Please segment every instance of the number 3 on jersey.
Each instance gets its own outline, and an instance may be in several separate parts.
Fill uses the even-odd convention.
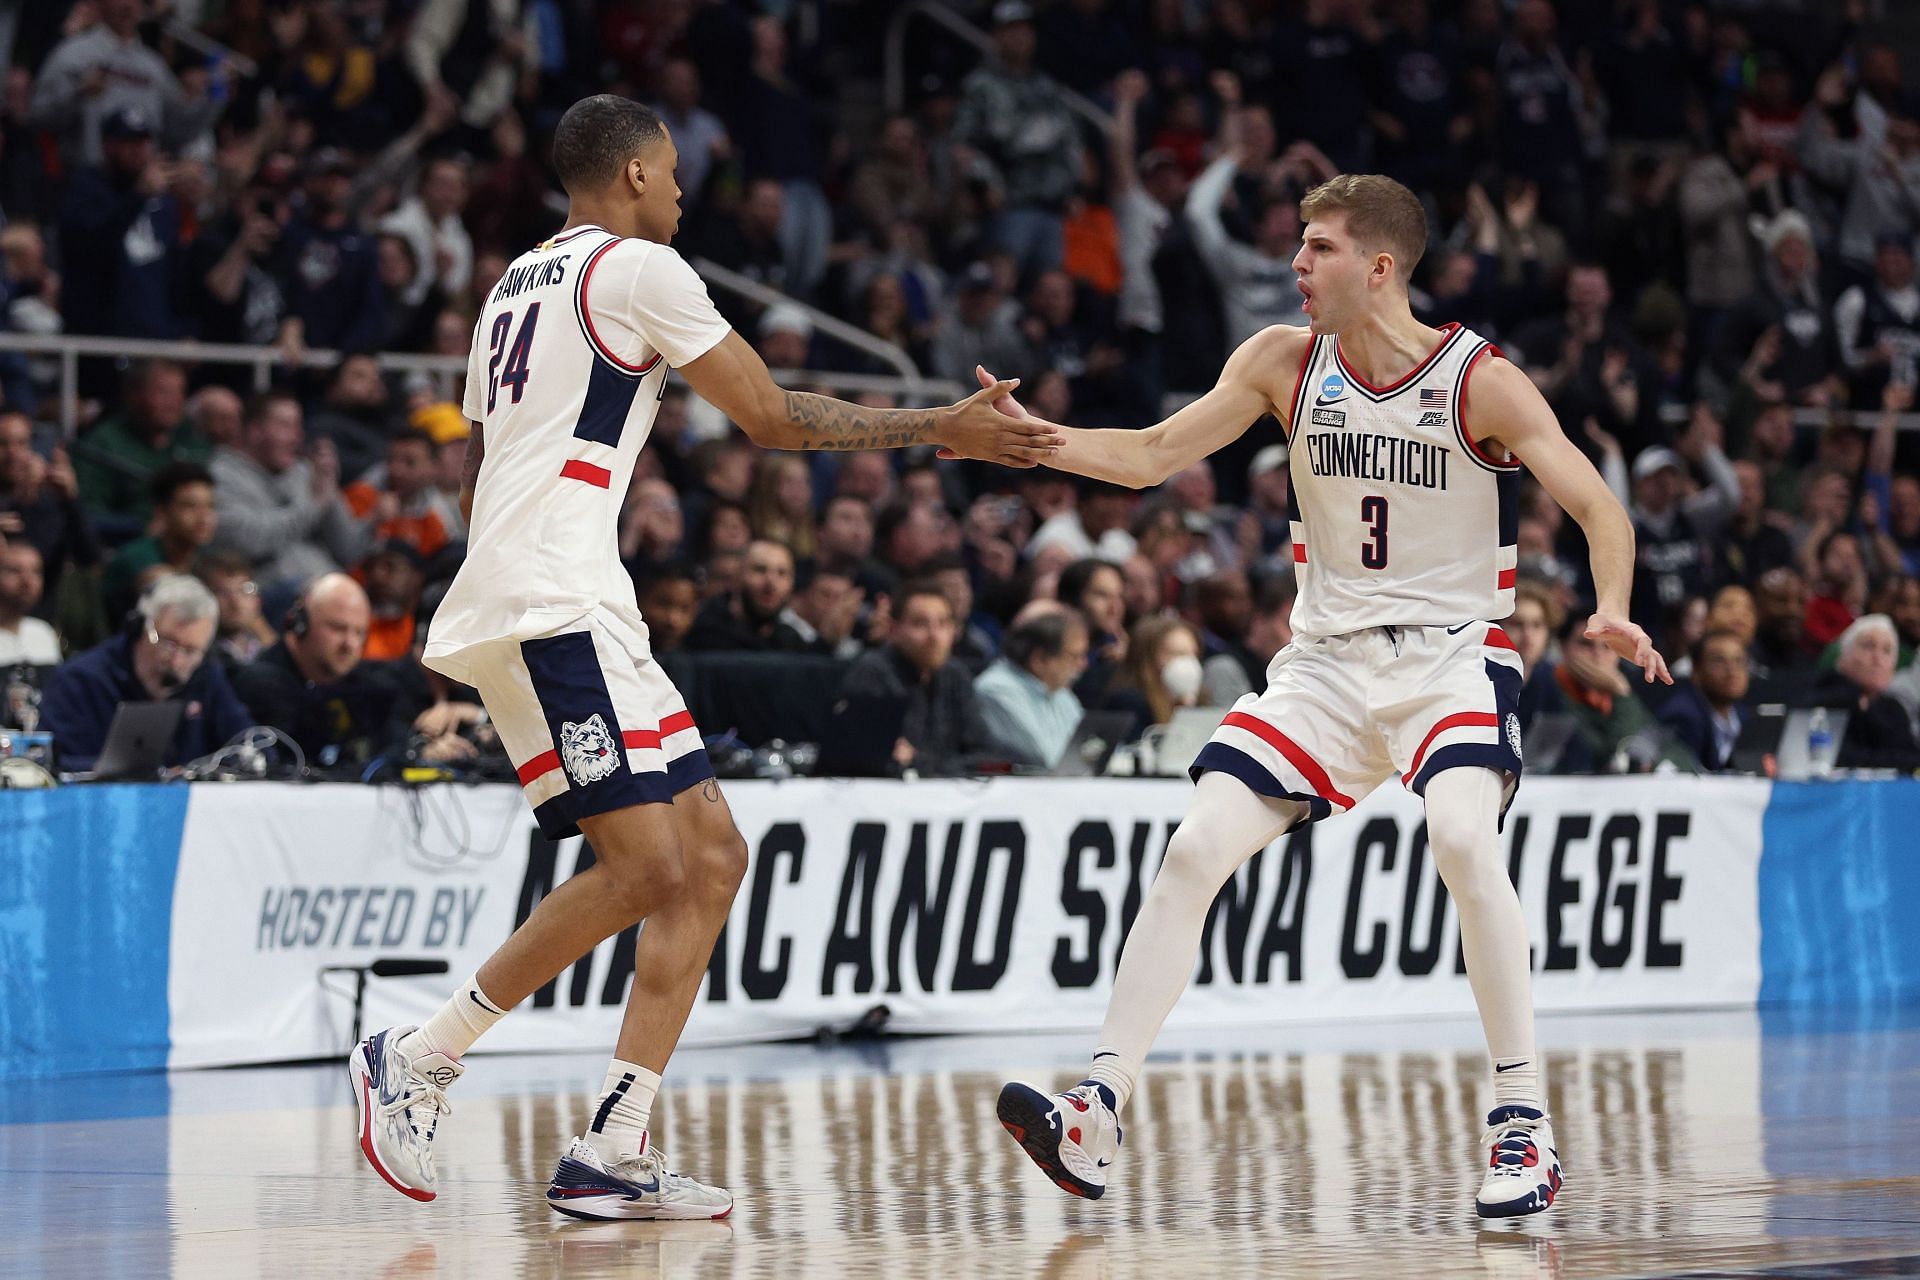
[[[528,361],[541,303],[533,302],[527,309],[524,320],[509,345],[508,340],[513,321],[513,313],[505,312],[496,317],[491,334],[487,410],[489,414],[494,410],[499,389],[503,384],[510,389],[513,404],[520,403],[529,372]]]
[[[1360,508],[1361,520],[1369,526],[1370,540],[1361,547],[1361,562],[1365,568],[1376,570],[1384,569],[1388,562],[1388,505],[1386,499],[1380,496],[1369,496],[1362,499]]]

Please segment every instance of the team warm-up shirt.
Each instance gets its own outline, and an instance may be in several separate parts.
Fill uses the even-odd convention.
[[[1512,611],[1516,566],[1518,461],[1474,440],[1460,412],[1465,389],[1475,365],[1498,350],[1459,325],[1447,325],[1437,347],[1418,367],[1388,387],[1373,387],[1346,366],[1336,336],[1315,336],[1304,361],[1291,415],[1290,472],[1293,547],[1299,586],[1292,628],[1306,635],[1339,635],[1377,626],[1444,625],[1506,618]]]
[[[618,557],[618,519],[637,458],[655,419],[668,372],[709,352],[730,331],[695,272],[669,247],[584,226],[569,229],[514,261],[490,294],[477,324],[469,361],[464,408],[467,418],[483,424],[485,456],[477,478],[467,557],[431,624],[424,660],[436,670],[466,682],[469,650],[489,642],[546,635],[598,609],[612,610],[642,631],[634,588]]]

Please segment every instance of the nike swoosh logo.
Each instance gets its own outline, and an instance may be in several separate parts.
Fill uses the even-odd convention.
[[[1317,397],[1315,403],[1316,407],[1327,407],[1341,403],[1342,398],[1336,398],[1331,400],[1321,397]]]
[[[1468,627],[1475,624],[1470,622],[1456,627],[1451,627],[1446,629],[1448,634],[1454,635],[1459,633]]]
[[[468,993],[473,1003],[480,1007],[487,1013],[492,1014],[497,1012],[481,1000],[477,994],[470,989]]]
[[[1504,1066],[1495,1065],[1495,1069],[1496,1073],[1502,1073],[1530,1065],[1530,1063],[1523,1062]]]

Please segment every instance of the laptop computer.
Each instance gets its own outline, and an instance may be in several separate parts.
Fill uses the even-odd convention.
[[[1102,777],[1117,746],[1126,740],[1135,718],[1131,711],[1089,711],[1084,713],[1061,757],[1049,772],[1052,777]]]
[[[101,750],[88,776],[95,780],[150,780],[158,776],[184,712],[184,703],[169,700],[154,702],[122,702],[117,707]]]
[[[1219,726],[1226,712],[1224,707],[1192,707],[1177,710],[1161,732],[1154,753],[1154,773],[1161,776],[1184,777],[1193,761]]]
[[[1754,707],[1744,720],[1729,764],[1740,773],[1765,774],[1788,780],[1802,780],[1832,768],[1848,726],[1849,714],[1843,709],[1823,708],[1830,741],[1820,760],[1815,760],[1808,744],[1814,708],[1790,708],[1778,703],[1764,703]],[[1768,757],[1772,757],[1773,769],[1767,769]]]

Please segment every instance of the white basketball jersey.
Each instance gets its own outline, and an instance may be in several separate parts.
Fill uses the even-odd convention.
[[[1291,625],[1306,635],[1339,635],[1377,626],[1450,625],[1472,620],[1499,620],[1512,612],[1516,563],[1518,462],[1502,450],[1499,456],[1474,441],[1459,409],[1474,364],[1498,349],[1471,332],[1450,323],[1435,350],[1416,369],[1388,387],[1373,387],[1347,367],[1333,334],[1312,339],[1291,412],[1290,471],[1293,546],[1299,589]]]
[[[466,649],[502,638],[526,639],[554,631],[597,608],[611,609],[641,627],[632,582],[619,560],[618,519],[636,461],[654,422],[670,366],[684,365],[711,350],[729,331],[696,273],[669,247],[584,226],[571,228],[515,260],[492,291],[477,323],[469,361],[464,408],[467,418],[483,424],[485,454],[477,479],[466,559],[432,621],[425,657],[429,665],[456,679],[467,680]]]

